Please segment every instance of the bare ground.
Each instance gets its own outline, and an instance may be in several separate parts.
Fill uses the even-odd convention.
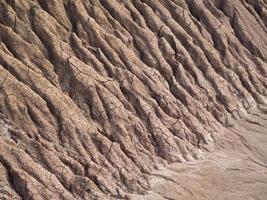
[[[220,138],[222,148],[218,151],[206,155],[200,160],[184,163],[174,163],[164,167],[158,167],[160,168],[152,173],[151,180],[152,190],[146,195],[133,198],[140,200],[161,200],[165,199],[174,200],[206,200],[210,199],[225,200],[229,199],[240,200],[267,200],[267,115],[258,111],[249,111],[248,118],[240,121],[228,131],[225,131],[225,139]]]
[[[154,167],[166,163],[186,162],[176,167],[184,167],[192,178],[183,173],[175,173],[171,171],[186,191],[192,191],[191,198],[201,197],[201,193],[193,190],[205,188],[210,195],[225,194],[215,189],[214,194],[210,188],[214,185],[229,193],[223,185],[223,173],[227,172],[231,181],[241,179],[231,178],[230,173],[245,174],[242,170],[225,170],[233,167],[248,155],[259,163],[263,163],[262,157],[256,157],[255,151],[265,155],[257,140],[264,142],[258,133],[243,132],[238,128],[234,133],[225,129],[245,117],[248,109],[267,104],[267,0],[63,0],[0,0],[0,200],[56,200],[127,199],[130,194],[142,195],[152,188],[155,192],[157,187],[165,191],[160,183],[163,179],[155,175]],[[247,122],[242,127],[261,127],[252,114]],[[174,184],[169,186],[168,195],[175,191],[186,197],[187,193],[182,189],[170,189],[178,186]],[[257,146],[256,150],[243,148],[245,140],[249,141],[247,147]],[[255,164],[250,167],[258,173],[260,167]],[[209,158],[203,156],[202,161],[193,161],[208,153]],[[243,162],[242,166],[253,163],[252,161]],[[155,181],[148,181],[151,174]],[[237,162],[229,163],[230,157]],[[217,148],[221,152],[212,154]],[[230,188],[234,188],[231,184],[225,181]],[[196,181],[196,173],[200,180]]]

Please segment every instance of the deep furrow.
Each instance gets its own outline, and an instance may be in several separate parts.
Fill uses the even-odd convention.
[[[187,51],[189,51],[189,56],[190,54],[191,58],[195,57],[192,52],[192,50],[195,50],[193,49],[189,49],[187,48],[191,48],[192,45],[188,42],[186,42],[186,38],[183,37],[182,43],[185,47],[186,46]],[[204,74],[206,74],[206,73],[204,69],[200,67],[200,68],[202,72],[202,76],[203,74],[206,79],[207,80],[212,84],[214,85],[214,83],[217,84],[215,83],[217,82],[212,79],[208,78],[208,76]],[[213,87],[213,88],[217,89],[218,87],[217,86]],[[198,66],[200,65],[196,63],[197,67]],[[193,61],[195,64],[194,58]],[[148,2],[151,3],[153,2]],[[218,94],[218,89],[217,92]],[[172,31],[174,31],[173,29]]]

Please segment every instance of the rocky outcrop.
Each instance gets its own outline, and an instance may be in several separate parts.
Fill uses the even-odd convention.
[[[147,178],[157,163],[175,162],[196,159],[201,152],[210,151],[215,148],[213,135],[218,134],[222,126],[231,126],[235,121],[245,115],[247,109],[259,105],[266,105],[267,85],[267,4],[266,0],[139,0],[0,0],[0,111],[1,115],[0,144],[0,199],[125,199],[129,193],[143,194],[150,187]]]

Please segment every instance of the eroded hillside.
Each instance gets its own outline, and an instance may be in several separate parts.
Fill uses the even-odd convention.
[[[214,134],[219,134],[222,127],[231,126],[237,120],[245,116],[248,108],[266,104],[267,86],[267,0],[92,0],[0,0],[0,161],[0,199],[125,199],[129,193],[142,194],[150,188],[148,176],[157,163],[180,162],[196,159],[200,153],[215,150]]]

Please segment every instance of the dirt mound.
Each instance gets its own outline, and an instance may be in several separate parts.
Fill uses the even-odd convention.
[[[125,199],[131,193],[142,194],[150,188],[148,176],[157,164],[188,161],[196,159],[202,152],[213,151],[216,147],[213,134],[218,134],[223,127],[232,126],[235,121],[245,116],[248,108],[266,104],[267,88],[267,6],[266,0],[113,0],[0,0],[0,176],[0,199]]]

